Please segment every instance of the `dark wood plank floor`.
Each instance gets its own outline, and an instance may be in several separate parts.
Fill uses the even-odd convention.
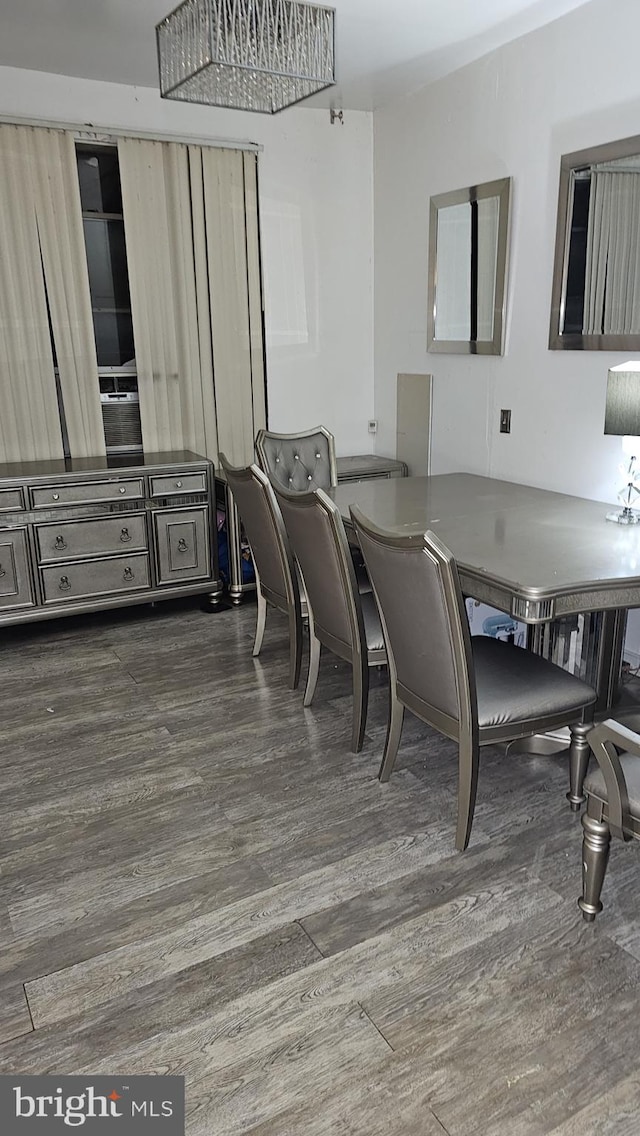
[[[286,685],[286,628],[273,614],[260,661],[251,659],[254,605],[212,616],[186,602],[3,631],[0,652],[2,703],[0,826],[0,1072],[183,1073],[187,1080],[188,1135],[351,1136],[589,1136],[637,1136],[640,1131],[640,858],[637,847],[614,846],[602,917],[591,927],[579,918],[580,824],[565,805],[565,758],[517,757],[485,751],[472,843],[464,856],[454,852],[455,748],[414,720],[407,720],[397,773],[386,787],[375,779],[386,722],[386,679],[375,673],[365,750],[351,755],[349,669],[324,656],[315,704],[307,711]]]

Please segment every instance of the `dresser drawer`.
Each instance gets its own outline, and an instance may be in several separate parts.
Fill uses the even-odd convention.
[[[205,578],[210,575],[210,560],[208,514],[209,510],[206,506],[186,510],[158,511],[153,513],[156,532],[158,583],[163,584],[201,578]]]
[[[24,507],[23,496],[21,488],[4,488],[0,490],[0,511],[9,511],[22,510]]]
[[[45,487],[36,487],[31,490],[33,507],[49,507],[53,505],[74,504],[144,498],[144,489],[143,478],[135,479],[58,484]]]
[[[0,531],[0,611],[12,608],[33,606],[33,596],[29,572],[26,530],[22,529]]]
[[[113,553],[119,554],[148,549],[144,514],[124,514],[89,520],[62,522],[54,524],[39,524],[35,526],[40,562],[45,563]]]
[[[152,497],[163,497],[175,495],[207,492],[207,482],[206,473],[202,472],[171,475],[153,476],[150,479]]]
[[[79,598],[104,596],[149,588],[150,582],[148,557],[145,553],[72,564],[66,563],[41,569],[41,574],[45,604],[62,603]]]

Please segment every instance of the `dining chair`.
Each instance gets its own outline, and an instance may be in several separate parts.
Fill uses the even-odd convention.
[[[582,816],[583,835],[582,852],[583,891],[578,903],[585,921],[592,922],[603,907],[600,897],[608,863],[611,835],[626,841],[633,839],[640,840],[640,734],[613,720],[606,720],[593,728],[588,735],[588,741],[598,765],[586,778],[584,785],[588,805]]]
[[[337,486],[337,468],[334,436],[322,425],[297,434],[282,434],[260,429],[256,436],[255,447],[259,465],[278,484],[288,491],[309,492],[318,488],[327,489]]]
[[[222,452],[219,458],[240,516],[251,551],[255,569],[258,610],[253,656],[259,656],[264,636],[269,603],[287,616],[289,628],[289,684],[292,689],[298,688],[301,667],[303,615],[300,590],[296,568],[278,503],[268,477],[255,465],[243,468],[233,467]]]
[[[308,604],[310,651],[309,669],[303,706],[311,706],[318,679],[321,649],[322,645],[351,664],[353,679],[352,751],[359,752],[363,744],[368,705],[369,668],[386,664],[386,654],[377,606],[371,590],[360,592],[340,511],[323,490],[302,494],[288,491],[276,485],[275,490],[293,551],[300,567]]]
[[[456,563],[451,553],[431,531],[419,536],[398,536],[378,528],[354,505],[351,514],[380,611],[387,649],[390,678],[390,708],[387,736],[379,776],[381,781],[389,780],[399,747],[405,707],[443,734],[459,742],[458,812],[455,847],[464,851],[470,838],[476,799],[480,746],[507,742],[568,724],[571,729],[569,797],[584,780],[589,758],[588,734],[596,690],[533,652],[494,638],[470,634]]]

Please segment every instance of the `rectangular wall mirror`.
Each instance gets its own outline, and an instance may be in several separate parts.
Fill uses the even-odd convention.
[[[507,249],[511,179],[505,178],[431,197],[430,205],[428,307],[428,350],[434,352],[489,354],[502,354],[504,341],[504,315]]]
[[[640,135],[562,156],[561,165],[549,345],[551,349],[640,351]]]

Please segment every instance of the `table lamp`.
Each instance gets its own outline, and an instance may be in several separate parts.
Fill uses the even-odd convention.
[[[623,437],[622,448],[625,456],[619,468],[623,481],[618,491],[618,496],[622,509],[606,514],[607,520],[622,524],[634,524],[640,521],[640,514],[632,508],[640,495],[640,361],[629,361],[608,370],[604,433],[619,435]]]

